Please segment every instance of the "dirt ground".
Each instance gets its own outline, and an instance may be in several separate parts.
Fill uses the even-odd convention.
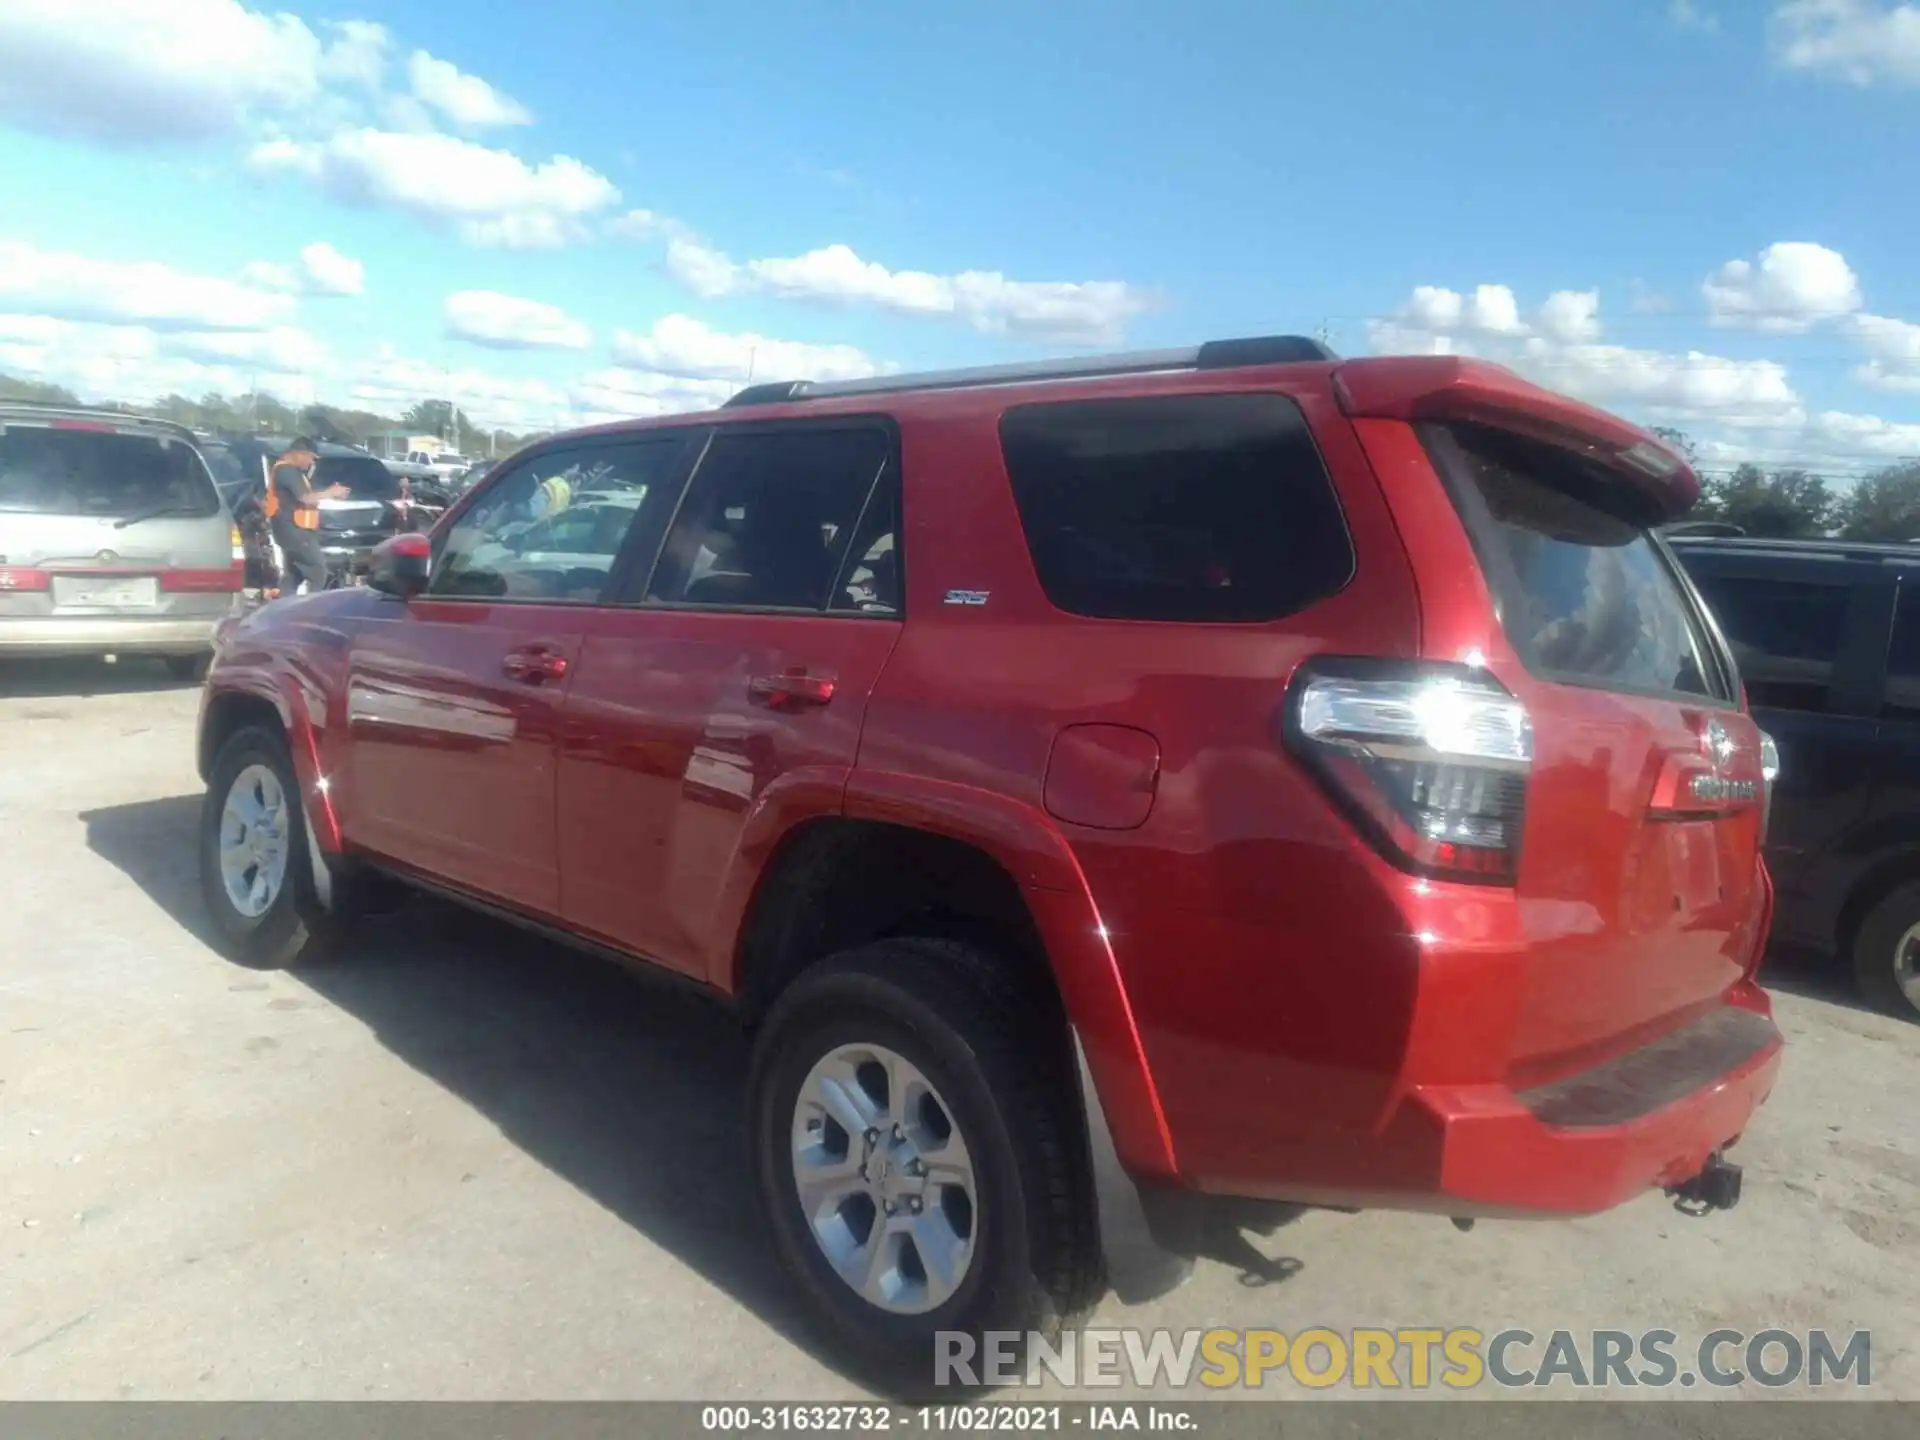
[[[255,974],[222,960],[201,940],[193,837],[201,798],[190,751],[197,692],[130,661],[0,667],[0,867],[8,903],[0,959],[0,1399],[830,1399],[859,1393],[811,1343],[757,1225],[739,1142],[743,1052],[724,1018],[701,1003],[482,920],[425,902],[370,926],[348,955],[301,974]],[[1790,1060],[1772,1101],[1740,1147],[1747,1192],[1737,1211],[1694,1220],[1654,1194],[1603,1217],[1564,1223],[1484,1223],[1464,1235],[1438,1217],[1312,1213],[1206,1261],[1186,1288],[1138,1310],[1106,1305],[1094,1325],[1302,1327],[1669,1328],[1689,1342],[1713,1328],[1873,1331],[1873,1395],[1920,1399],[1920,1122],[1914,1101],[1920,1028],[1859,1010],[1816,968],[1777,976]]]

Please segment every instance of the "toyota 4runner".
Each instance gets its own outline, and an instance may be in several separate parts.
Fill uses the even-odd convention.
[[[286,963],[394,878],[703,986],[754,1032],[747,1124],[765,1221],[800,1288],[857,1353],[926,1373],[935,1331],[1049,1331],[1112,1287],[1128,1300],[1163,1292],[1186,1268],[1172,1217],[1220,1196],[1504,1217],[1593,1213],[1658,1188],[1713,1206],[1737,1199],[1738,1169],[1723,1158],[1775,1081],[1782,1043],[1756,976],[1772,905],[1760,848],[1771,779],[1728,644],[1655,529],[1693,504],[1696,475],[1650,433],[1473,359],[1336,358],[1312,340],[1274,337],[1064,363],[744,390],[719,411],[556,435],[503,463],[426,534],[385,541],[366,587],[278,603],[230,623],[221,637],[199,724],[205,903],[229,952],[249,963]]]

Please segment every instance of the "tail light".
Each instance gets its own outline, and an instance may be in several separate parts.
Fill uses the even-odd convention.
[[[1464,667],[1379,661],[1311,661],[1295,680],[1288,716],[1288,740],[1386,857],[1401,868],[1436,878],[1511,885],[1517,875],[1533,749],[1532,725],[1526,706],[1487,675]]]
[[[246,553],[244,537],[240,528],[236,525],[230,528],[231,560],[232,564],[237,567],[244,567],[246,559]]]
[[[44,570],[30,567],[0,566],[0,593],[48,592],[50,588],[51,576]]]

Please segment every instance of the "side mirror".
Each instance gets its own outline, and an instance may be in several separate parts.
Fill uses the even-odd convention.
[[[367,582],[370,588],[403,599],[411,599],[424,591],[429,581],[432,547],[428,535],[414,532],[395,535],[379,544],[371,555]]]

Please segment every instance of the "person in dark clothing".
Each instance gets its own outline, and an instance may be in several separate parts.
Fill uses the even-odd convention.
[[[269,506],[274,539],[280,550],[286,571],[282,589],[294,593],[325,588],[326,565],[319,539],[318,501],[347,495],[348,487],[339,484],[315,491],[312,481],[317,459],[312,440],[302,435],[273,465],[270,480]]]

